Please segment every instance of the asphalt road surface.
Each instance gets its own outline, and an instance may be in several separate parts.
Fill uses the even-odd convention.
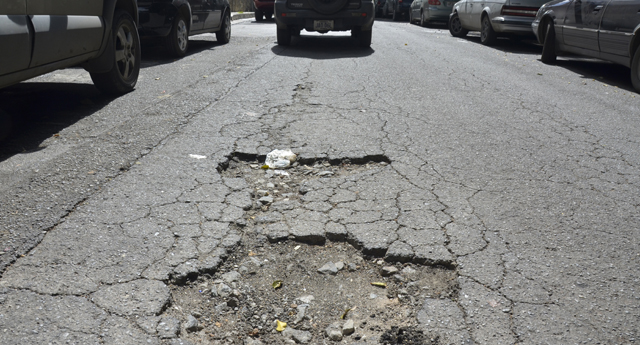
[[[243,213],[254,206],[254,195],[240,177],[222,178],[220,172],[233,156],[251,160],[275,149],[292,149],[303,163],[387,162],[383,170],[341,181],[326,177],[315,192],[305,194],[305,211],[295,217],[303,229],[285,221],[277,230],[294,239],[341,234],[365,255],[444,266],[457,270],[458,297],[443,299],[426,298],[416,315],[422,328],[439,336],[442,344],[629,344],[640,342],[640,168],[640,96],[633,92],[627,68],[587,59],[561,58],[555,66],[539,62],[540,48],[530,42],[500,41],[494,48],[481,45],[476,34],[464,39],[453,38],[444,27],[423,28],[403,22],[376,21],[371,50],[358,49],[347,33],[304,34],[289,47],[276,46],[274,23],[245,20],[233,24],[231,44],[219,45],[212,34],[192,37],[188,56],[175,61],[159,49],[145,46],[140,80],[134,92],[115,99],[100,95],[82,69],[61,70],[0,91],[0,107],[12,116],[17,128],[0,149],[0,344],[178,344],[140,326],[136,317],[162,314],[170,304],[169,287],[186,276],[212,272],[252,226]]]

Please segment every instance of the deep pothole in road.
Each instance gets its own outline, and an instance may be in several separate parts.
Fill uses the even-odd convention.
[[[219,170],[224,178],[243,180],[252,191],[253,207],[246,212],[241,244],[229,255],[213,276],[203,275],[182,285],[171,285],[173,303],[163,316],[164,320],[184,320],[179,329],[181,339],[187,339],[196,344],[272,344],[303,343],[316,344],[341,342],[351,344],[438,344],[438,337],[418,329],[415,315],[426,298],[457,298],[458,289],[455,271],[441,266],[428,266],[407,262],[388,262],[375,251],[365,252],[363,248],[338,232],[331,233],[264,231],[271,225],[292,220],[286,211],[296,213],[290,207],[291,202],[317,203],[315,213],[322,214],[324,205],[332,201],[320,195],[320,201],[305,200],[305,188],[319,179],[342,178],[358,174],[374,174],[387,168],[389,160],[382,156],[353,160],[299,162],[287,170],[262,170],[259,157],[237,156]],[[177,332],[169,332],[166,337],[173,337]]]

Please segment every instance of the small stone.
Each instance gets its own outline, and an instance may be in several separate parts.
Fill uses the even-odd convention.
[[[222,284],[218,284],[215,288],[212,288],[212,296],[217,297],[221,297],[225,298],[227,297],[231,294],[232,290],[230,287],[225,284],[221,283]]]
[[[158,335],[161,339],[168,339],[175,338],[178,336],[180,329],[180,321],[175,318],[171,317],[162,317],[157,327],[157,331]]]
[[[309,306],[309,304],[302,304],[297,306],[297,311],[296,318],[293,323],[296,324],[302,321],[305,317],[306,311]]]
[[[339,271],[343,270],[345,265],[344,262],[340,261],[335,263],[334,264],[338,271]]]
[[[228,310],[229,308],[226,302],[222,303],[221,303],[215,306],[214,308],[217,314],[222,314]]]
[[[380,270],[380,274],[384,277],[386,277],[391,276],[395,274],[399,271],[396,267],[392,266],[385,266]]]
[[[408,275],[412,275],[418,272],[416,270],[409,266],[408,266],[404,268],[403,267],[402,273]]]
[[[189,332],[195,332],[200,330],[201,328],[197,319],[192,315],[188,315],[187,318],[187,320],[185,324],[185,329]]]
[[[352,272],[356,271],[357,269],[357,265],[353,263],[349,263],[348,266],[348,270]]]
[[[266,184],[267,188],[275,188],[275,184],[274,184],[270,182]]]
[[[402,275],[398,274],[395,274],[393,277],[395,281],[400,282],[406,282],[406,277],[405,279]]]
[[[220,277],[227,283],[231,283],[237,281],[241,278],[241,274],[239,272],[235,271],[231,271],[229,272],[224,274]]]
[[[376,294],[372,293],[370,295],[370,299],[374,299],[378,297]]]
[[[306,331],[298,330],[288,327],[282,333],[283,336],[290,339],[294,340],[296,343],[300,343],[305,344],[310,342],[312,338],[312,336],[310,332]]]
[[[259,199],[259,202],[264,205],[267,205],[273,203],[274,200],[273,197],[269,196],[264,196]]]
[[[337,274],[338,270],[333,262],[329,262],[325,264],[325,265],[318,269],[318,272],[324,274],[329,274],[333,275]]]
[[[270,195],[268,194],[270,193],[266,190],[256,190],[256,195],[262,197]]]
[[[259,339],[250,338],[252,337],[246,337],[244,341],[244,345],[263,345],[263,341],[262,343]]]
[[[346,336],[347,336],[354,333],[355,332],[355,328],[354,321],[352,320],[347,320],[343,326],[342,329],[342,334]]]
[[[306,295],[298,298],[301,302],[308,304],[315,299],[313,295]]]
[[[330,171],[321,171],[323,172],[319,172],[317,175],[321,177],[326,176],[330,176],[334,175],[334,173]]]
[[[334,323],[334,324],[329,325],[325,330],[326,335],[330,340],[335,341],[341,341],[343,337],[342,330],[339,324]]]

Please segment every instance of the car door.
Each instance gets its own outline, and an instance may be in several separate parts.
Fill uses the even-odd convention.
[[[203,0],[203,4],[204,12],[206,13],[206,17],[204,25],[205,30],[208,30],[220,27],[222,12],[223,8],[222,7],[222,1],[218,0]]]
[[[103,0],[66,0],[62,1],[40,0],[26,0],[27,12],[31,19],[35,33],[34,35],[33,52],[30,67],[38,66],[81,55],[93,53],[100,49],[104,30],[104,22],[102,18]]]
[[[635,30],[640,24],[640,0],[612,0],[607,5],[604,11],[598,39],[601,52],[623,56],[630,56],[629,48]]]
[[[191,31],[200,31],[204,28],[204,24],[206,19],[206,14],[203,7],[204,0],[188,0],[189,4],[191,8],[192,16],[192,22]]]
[[[470,0],[462,0],[455,5],[453,6],[457,9],[458,17],[463,27],[468,28],[469,26],[469,16],[467,10],[469,6],[468,4]]]
[[[31,57],[31,35],[28,24],[28,19],[26,9],[26,0],[0,0],[0,75],[16,72],[28,68]]]
[[[568,46],[586,49],[594,51],[599,51],[598,38],[598,31],[603,15],[605,7],[609,0],[573,0],[569,5],[566,13],[563,28],[563,43]]]

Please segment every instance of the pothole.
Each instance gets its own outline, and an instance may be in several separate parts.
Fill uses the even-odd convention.
[[[250,344],[327,343],[340,341],[351,344],[438,344],[438,338],[419,330],[416,314],[426,298],[457,300],[458,289],[454,262],[444,245],[446,241],[441,225],[449,221],[440,204],[424,190],[418,190],[389,166],[390,160],[383,156],[330,160],[302,159],[286,170],[261,170],[263,157],[237,154],[218,169],[225,184],[236,192],[226,202],[244,210],[244,216],[235,221],[243,238],[214,273],[202,274],[172,286],[172,305],[159,319],[158,334],[165,338],[179,337],[197,344]],[[277,330],[278,322],[288,324],[285,329]]]
[[[346,243],[328,241],[323,245],[309,245],[290,241],[270,243],[249,234],[243,239],[243,245],[230,255],[218,272],[211,277],[202,276],[196,281],[172,288],[173,305],[164,316],[187,321],[192,314],[199,324],[189,332],[183,322],[181,338],[190,340],[196,344],[247,344],[326,343],[340,338],[345,343],[438,344],[431,338],[416,330],[417,322],[414,314],[421,306],[425,298],[455,298],[457,294],[456,273],[450,270],[407,263],[390,264],[378,258],[364,259],[356,249]],[[337,266],[335,274],[317,271],[329,263]],[[281,332],[276,330],[276,320],[287,323],[287,331]],[[335,338],[331,338],[328,329],[332,324],[338,332]],[[342,329],[352,321],[353,333]],[[401,339],[426,340],[420,343]],[[280,287],[274,289],[274,282],[280,282]]]

